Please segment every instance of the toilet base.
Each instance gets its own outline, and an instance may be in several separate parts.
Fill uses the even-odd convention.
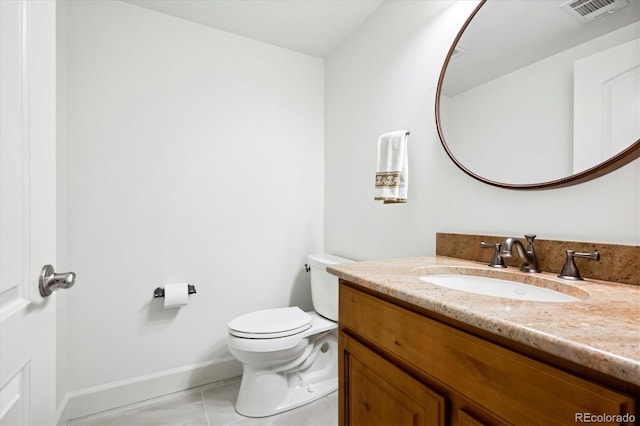
[[[307,404],[323,397],[337,390],[338,385],[337,374],[337,332],[334,330],[312,342],[314,359],[311,365],[303,364],[301,369],[295,368],[288,371],[281,371],[269,369],[259,369],[245,364],[238,398],[235,407],[239,414],[249,417],[265,417],[277,414]]]
[[[316,384],[307,386],[299,386],[289,389],[286,398],[273,406],[269,406],[264,396],[257,402],[247,398],[239,398],[236,404],[236,411],[243,416],[252,417],[267,417],[302,406],[317,400],[337,390],[338,387],[337,378]]]

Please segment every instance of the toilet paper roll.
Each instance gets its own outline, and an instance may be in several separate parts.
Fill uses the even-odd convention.
[[[188,283],[174,283],[172,284],[166,284],[164,288],[164,309],[178,307],[186,305],[188,302]]]

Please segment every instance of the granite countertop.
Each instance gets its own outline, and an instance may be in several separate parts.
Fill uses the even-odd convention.
[[[520,272],[517,268],[495,269],[481,263],[447,257],[435,256],[348,263],[327,267],[328,272],[363,287],[431,311],[472,326],[546,352],[636,385],[640,385],[640,286],[587,279],[576,282],[563,280],[550,273],[531,274]],[[417,278],[428,273],[459,273],[509,279],[534,285],[544,280],[561,291],[577,297],[580,301],[564,303],[524,301],[480,295],[441,287]]]

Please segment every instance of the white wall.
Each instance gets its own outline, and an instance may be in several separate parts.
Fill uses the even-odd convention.
[[[440,143],[435,129],[434,106],[437,81],[444,58],[458,30],[476,3],[467,1],[458,2],[434,18],[433,10],[445,2],[387,2],[346,42],[328,56],[325,67],[325,249],[353,259],[366,259],[435,254],[435,232],[450,232],[520,236],[526,233],[535,233],[542,238],[633,244],[640,244],[640,161],[636,161],[604,177],[573,187],[542,191],[513,191],[492,187],[474,180],[463,173],[447,157]],[[410,129],[409,146],[409,203],[385,205],[373,200],[377,136],[383,133],[402,128]]]
[[[227,359],[227,322],[234,317],[256,309],[292,305],[311,309],[308,273],[303,272],[307,254],[323,250],[323,61],[117,1],[73,1],[68,4],[68,57],[58,58],[68,63],[68,97],[68,139],[59,145],[66,154],[66,183],[59,189],[61,201],[65,201],[67,240],[59,268],[72,269],[79,275],[75,288],[57,297],[66,299],[60,334],[68,340],[60,371],[69,371],[65,391],[90,391],[93,387],[210,361]],[[152,300],[153,289],[166,283],[187,281],[198,289],[184,309],[162,310],[162,300]]]

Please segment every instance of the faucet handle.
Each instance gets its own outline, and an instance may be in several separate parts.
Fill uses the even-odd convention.
[[[530,248],[533,246],[534,240],[535,239],[537,235],[531,234],[525,234],[524,236],[526,239],[528,243]]]
[[[500,254],[501,250],[501,243],[487,243],[481,240],[480,247],[483,248],[494,248],[494,252],[488,266],[498,268],[507,268],[502,257]]]
[[[574,258],[587,258],[585,259],[600,261],[600,254],[597,250],[592,253],[586,253],[576,252],[573,250],[565,250],[566,254],[566,260],[561,272],[558,276],[560,278],[570,280],[583,280],[577,267],[575,263]]]

